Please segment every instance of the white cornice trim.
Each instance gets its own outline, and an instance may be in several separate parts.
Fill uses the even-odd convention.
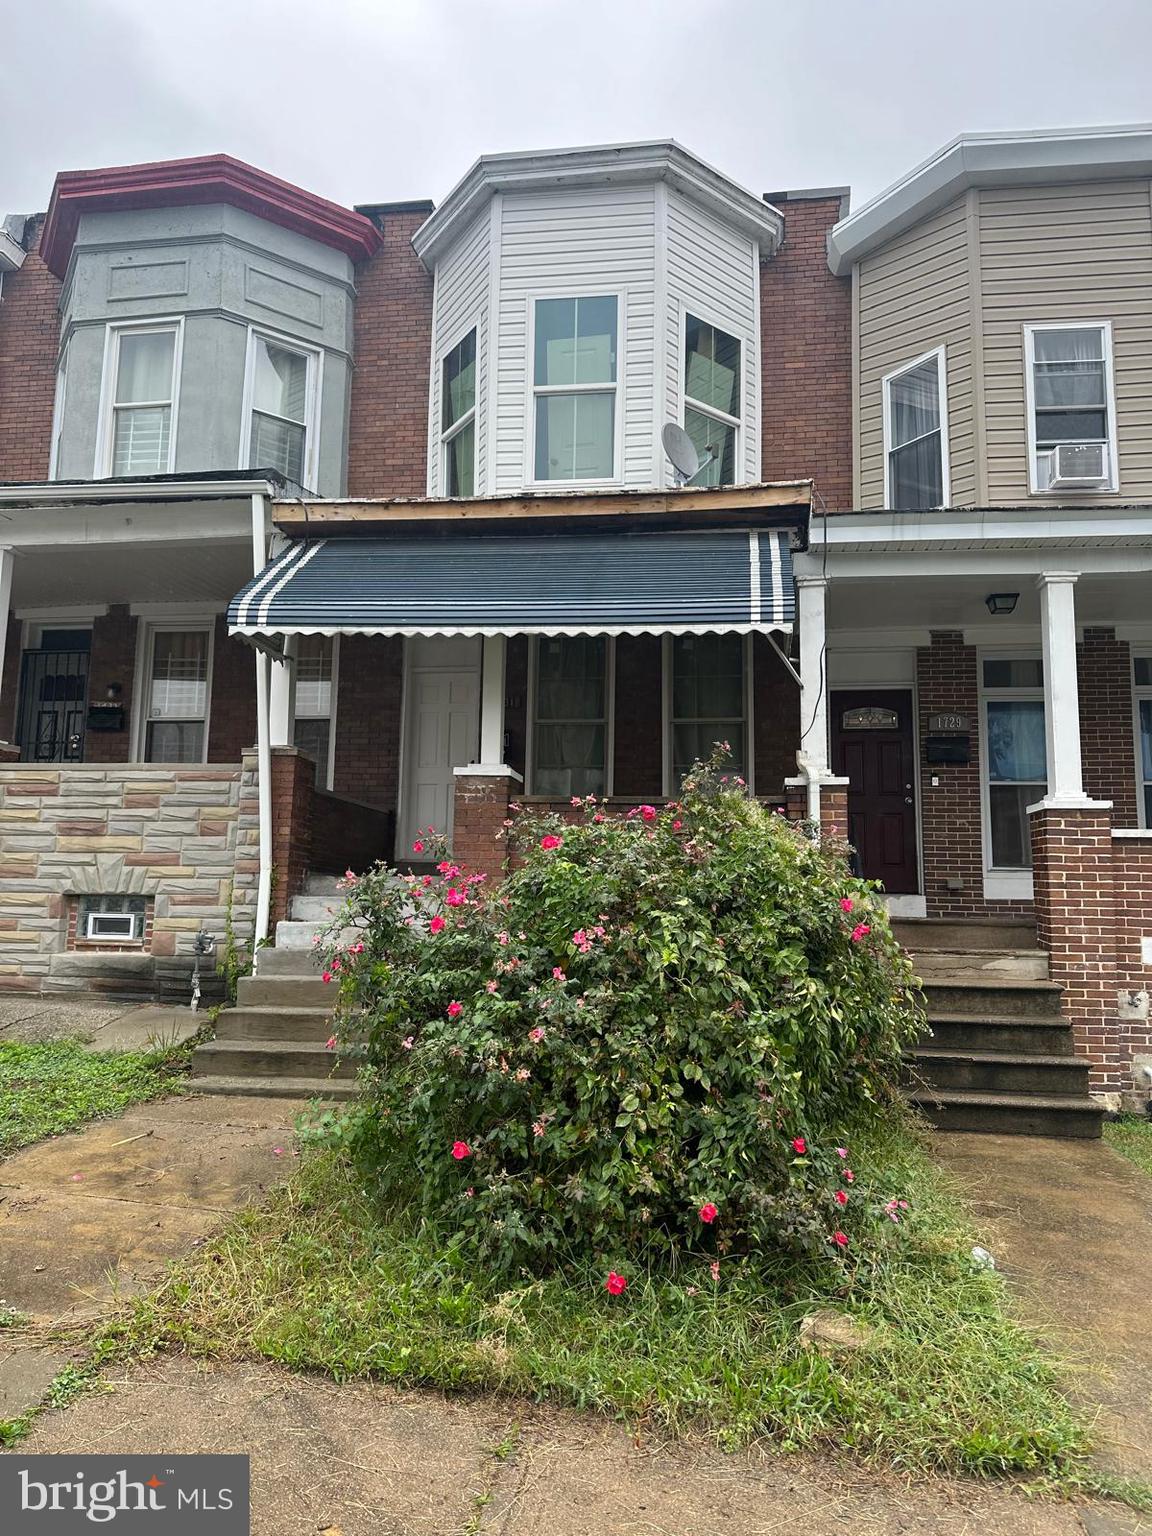
[[[429,271],[496,191],[527,191],[655,181],[668,182],[726,222],[760,243],[768,257],[774,254],[783,239],[784,217],[780,211],[696,157],[673,140],[666,140],[533,152],[518,152],[482,156],[412,237],[414,251]]]
[[[1152,175],[1152,124],[1128,125],[959,136],[834,227],[828,235],[828,263],[835,276],[845,275],[859,261],[970,188],[1099,180]]]
[[[284,496],[282,489],[268,481],[254,480],[120,482],[105,480],[82,484],[66,482],[0,486],[0,506],[13,507],[40,505],[64,506],[77,504],[169,501],[173,500],[248,499],[255,494],[271,498]]]

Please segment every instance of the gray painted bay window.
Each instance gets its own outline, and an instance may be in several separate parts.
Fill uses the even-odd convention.
[[[732,485],[736,480],[742,390],[741,349],[738,339],[688,314],[685,326],[684,426],[700,457],[701,465],[712,453],[711,464],[693,482],[702,485]]]
[[[534,373],[535,481],[569,482],[616,478],[616,398],[618,363],[618,300],[614,295],[536,300],[534,315]]]
[[[731,633],[671,636],[671,726],[672,790],[676,789],[695,761],[706,759],[718,742],[727,742],[731,750],[731,774],[745,775],[747,759],[746,643],[742,635]]]
[[[176,397],[180,325],[116,326],[109,329],[107,376],[111,379],[110,401],[105,405],[104,460],[97,472],[118,477],[167,473],[172,468],[174,406]]]
[[[943,506],[948,496],[944,351],[942,347],[883,379],[887,508],[894,510],[932,509]]]
[[[253,333],[251,343],[250,368],[251,414],[248,463],[251,467],[276,469],[297,484],[304,484],[307,471],[307,439],[310,412],[312,356]]]
[[[443,483],[447,497],[472,497],[475,493],[476,430],[476,357],[477,333],[474,327],[445,357],[442,364],[441,395],[441,438],[444,468]]]
[[[603,795],[607,790],[608,642],[605,636],[559,636],[539,638],[536,651],[532,772],[532,793],[557,797]]]

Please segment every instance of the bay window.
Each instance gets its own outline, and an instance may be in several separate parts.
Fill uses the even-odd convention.
[[[1028,806],[1042,799],[1047,791],[1047,779],[1043,663],[1039,658],[987,659],[982,662],[982,687],[984,720],[989,868],[1030,870],[1032,862]]]
[[[731,750],[729,773],[747,777],[747,645],[745,636],[731,633],[669,636],[671,671],[670,687],[671,787],[673,793],[696,760],[708,759],[716,743],[727,741]]]
[[[1025,327],[1029,421],[1031,490],[1038,492],[1067,488],[1112,489],[1115,481],[1114,409],[1112,403],[1111,327],[1104,322],[1088,326],[1034,325]]]
[[[441,374],[441,434],[443,474],[443,494],[449,497],[472,497],[475,493],[476,424],[476,353],[477,333],[474,327],[443,359]]]
[[[702,466],[712,451],[711,463],[693,482],[702,485],[730,485],[736,483],[739,458],[739,435],[742,391],[741,346],[738,339],[689,314],[685,324],[684,428],[696,448]]]
[[[607,756],[608,746],[608,670],[609,640],[603,636],[545,636],[536,641],[534,670],[531,793],[559,798],[605,794],[608,790]]]
[[[312,419],[319,359],[315,353],[289,346],[252,330],[249,334],[247,397],[248,407],[246,467],[275,469],[295,483],[305,485],[313,479],[311,465],[315,447],[309,440],[314,430]]]
[[[886,377],[882,380],[885,466],[886,509],[911,510],[939,508],[945,504],[949,494],[947,467],[947,421],[945,368],[945,349],[941,347]]]
[[[206,756],[211,629],[207,625],[193,628],[155,628],[150,632],[147,655],[146,712],[143,759],[152,762],[194,763],[204,761]]]
[[[182,324],[178,321],[143,325],[116,325],[108,327],[104,393],[97,474],[119,477],[167,473],[173,471],[175,442],[174,421]]]
[[[616,425],[618,358],[618,301],[615,295],[537,300],[534,309],[533,378],[534,410],[534,477],[537,482],[572,482],[615,479],[617,475]]]

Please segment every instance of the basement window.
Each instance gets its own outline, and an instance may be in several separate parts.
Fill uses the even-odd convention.
[[[91,943],[141,943],[144,935],[146,900],[143,896],[107,894],[81,896],[78,901],[76,931],[78,940]]]

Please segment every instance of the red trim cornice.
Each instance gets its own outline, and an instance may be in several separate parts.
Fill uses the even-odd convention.
[[[57,175],[43,231],[41,253],[49,269],[62,279],[66,271],[80,216],[85,213],[216,203],[227,203],[341,251],[356,262],[372,254],[382,242],[379,232],[371,220],[224,154],[84,171],[61,172]]]

